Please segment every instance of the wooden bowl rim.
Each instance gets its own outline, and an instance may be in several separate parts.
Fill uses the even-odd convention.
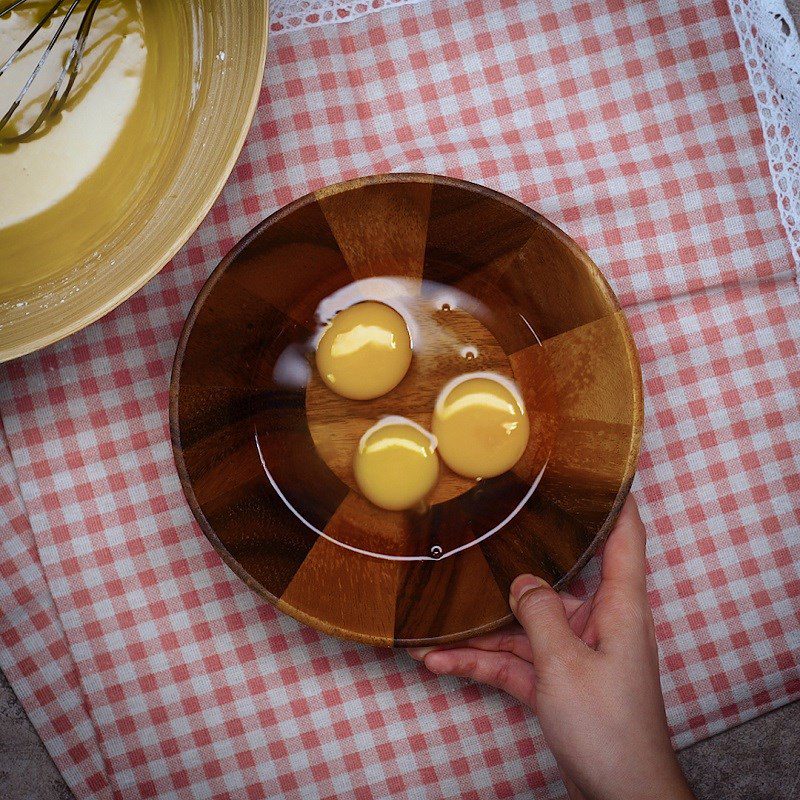
[[[205,535],[228,567],[248,586],[280,610],[302,623],[325,633],[367,645],[386,645],[382,638],[345,629],[291,606],[254,579],[226,548],[207,520],[197,500],[187,471],[179,438],[178,407],[181,368],[188,340],[198,315],[219,279],[242,252],[267,229],[305,204],[326,197],[366,186],[397,182],[420,182],[438,184],[473,192],[503,203],[517,210],[542,226],[573,251],[588,268],[590,276],[599,286],[612,312],[622,312],[618,299],[607,280],[590,256],[565,232],[537,211],[503,193],[470,181],[431,173],[399,172],[361,177],[329,185],[301,196],[271,214],[247,233],[226,255],[208,277],[191,307],[181,334],[173,363],[169,392],[169,417],[172,448],[181,484],[194,516]],[[603,525],[572,568],[552,586],[558,591],[569,584],[604,543],[617,519],[633,482],[642,440],[644,410],[641,366],[637,349],[626,318],[623,312],[620,319],[633,380],[634,406],[631,441],[625,472],[630,477],[622,483]],[[394,639],[391,646],[403,648],[444,644],[490,632],[513,622],[513,613],[468,631],[433,637]]]
[[[105,316],[136,293],[165,267],[196,231],[209,212],[221,193],[235,166],[250,130],[258,105],[268,49],[269,35],[269,0],[262,0],[265,7],[265,22],[258,61],[259,67],[253,74],[254,83],[249,103],[244,116],[241,129],[212,189],[180,231],[176,233],[172,244],[155,257],[151,267],[130,281],[127,287],[92,310],[85,313],[73,321],[17,346],[7,349],[0,348],[0,364],[37,351],[74,334]]]

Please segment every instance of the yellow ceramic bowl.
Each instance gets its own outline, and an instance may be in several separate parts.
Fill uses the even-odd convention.
[[[262,80],[268,37],[268,0],[197,0],[164,4],[159,0],[140,0],[145,26],[169,25],[169,36],[155,37],[143,83],[136,127],[125,142],[116,144],[95,176],[50,210],[18,226],[0,230],[0,278],[12,276],[0,285],[0,361],[12,359],[68,336],[103,316],[138,290],[166,264],[194,232],[218,196],[237,159],[256,108]],[[25,275],[36,275],[35,281],[25,281]]]

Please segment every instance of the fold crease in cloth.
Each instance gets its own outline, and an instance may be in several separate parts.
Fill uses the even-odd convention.
[[[112,797],[100,741],[88,708],[73,658],[40,563],[36,546],[19,488],[16,473],[0,419],[0,581],[0,666],[47,747],[51,756],[71,789],[77,796]]]

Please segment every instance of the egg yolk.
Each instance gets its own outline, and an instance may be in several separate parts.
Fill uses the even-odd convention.
[[[354,462],[354,473],[359,488],[366,498],[379,507],[393,511],[405,510],[418,506],[433,489],[438,479],[439,469],[435,438],[422,428],[409,420],[399,417],[389,417],[369,429],[361,438]]]
[[[513,383],[503,378],[473,373],[473,376],[463,376],[447,385],[437,400],[434,411],[432,431],[438,442],[439,453],[446,464],[455,472],[463,476],[476,479],[497,476],[512,468],[521,457],[527,445],[529,436],[529,422],[522,399]]]
[[[321,378],[330,389],[343,397],[359,400],[373,399],[389,392],[403,379],[411,363],[412,353],[411,339],[404,318],[396,311],[383,303],[367,301],[352,306],[336,314],[323,334],[316,351],[316,363]]]

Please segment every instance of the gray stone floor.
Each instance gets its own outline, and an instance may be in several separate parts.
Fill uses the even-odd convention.
[[[797,800],[800,793],[800,702],[790,705],[684,750],[680,755],[681,762],[698,800]],[[72,794],[63,781],[1,671],[0,674],[0,797],[4,800],[72,800]]]
[[[679,755],[681,764],[698,800],[798,800],[800,796],[800,700],[683,750]]]
[[[2,672],[0,670],[0,797],[4,800],[72,800],[73,796],[53,763]]]

